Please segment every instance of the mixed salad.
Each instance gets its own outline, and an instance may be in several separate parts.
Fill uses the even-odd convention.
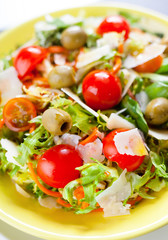
[[[116,15],[104,17],[91,17],[85,18],[66,15],[59,18],[54,18],[47,16],[45,21],[37,22],[35,26],[35,38],[25,44],[0,61],[0,171],[9,175],[18,192],[28,198],[32,197],[38,199],[40,205],[50,208],[63,208],[67,210],[72,210],[77,214],[84,214],[92,212],[104,212],[105,217],[129,214],[131,209],[144,199],[153,200],[155,196],[154,192],[159,192],[168,185],[168,40],[164,33],[147,31],[140,26],[141,17],[132,16],[125,12],[121,12]]]

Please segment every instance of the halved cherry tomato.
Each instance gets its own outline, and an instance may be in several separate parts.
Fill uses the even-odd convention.
[[[136,71],[142,73],[153,73],[157,71],[161,66],[163,61],[163,57],[160,55],[156,57],[138,66],[134,68],[135,70]]]
[[[22,48],[19,52],[14,61],[14,66],[18,73],[20,79],[24,78],[24,77],[32,71],[37,65],[38,64],[44,60],[42,59],[45,59],[47,55],[47,51],[45,48],[38,46],[27,46],[29,47]]]
[[[27,99],[25,98],[14,98],[10,100],[9,100],[4,107],[3,112],[3,116],[4,122],[9,129],[16,132],[25,131],[31,128],[32,124],[29,123],[29,122],[32,118],[36,117],[36,109],[33,103]]]
[[[38,162],[37,167],[37,173],[40,178],[47,184],[50,186],[57,188],[62,188],[69,182],[80,177],[80,172],[75,169],[83,164],[83,162],[79,154],[75,149],[74,147],[66,144],[61,144],[63,145],[57,145],[51,148],[44,153]]]
[[[95,110],[103,110],[111,108],[119,103],[119,102],[121,98],[121,86],[120,79],[116,76],[108,71],[104,70],[96,70],[91,72],[87,75],[86,76],[83,81],[82,90],[85,101],[87,104],[89,106]]]
[[[137,169],[142,163],[144,159],[145,156],[135,156],[124,154],[120,154],[115,146],[114,137],[116,134],[121,132],[128,131],[127,129],[118,129],[109,133],[103,140],[103,151],[105,156],[108,160],[116,162],[120,168],[124,170],[126,167],[127,171],[133,171]]]
[[[119,33],[123,32],[124,30],[125,32],[125,41],[128,38],[130,30],[130,28],[129,24],[125,18],[121,16],[115,15],[117,16],[109,16],[104,19],[100,24],[97,29],[97,33],[101,35],[105,34],[103,33],[114,32],[112,31]]]

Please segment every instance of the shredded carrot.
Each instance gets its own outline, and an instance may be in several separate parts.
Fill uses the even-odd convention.
[[[81,207],[81,209],[86,209],[89,205],[90,204],[86,202],[82,202]]]
[[[107,177],[111,174],[110,173],[109,171],[106,171],[105,174]]]
[[[2,118],[0,121],[0,130],[2,128],[4,124],[4,120]]]
[[[113,74],[116,74],[120,69],[122,65],[122,61],[121,58],[122,57],[116,56],[114,60],[114,65],[111,71]]]
[[[63,53],[68,51],[63,47],[61,46],[50,46],[49,48],[48,46],[48,51],[51,53]]]
[[[134,95],[130,89],[129,88],[127,92],[129,96],[133,99],[137,101]]]
[[[156,166],[152,165],[151,170],[152,173],[156,172],[155,171],[155,167]]]
[[[84,193],[83,186],[81,186],[77,188],[74,190],[74,195],[78,201],[79,200],[80,200],[84,198]]]
[[[95,141],[97,139],[99,131],[98,132],[98,128],[94,128],[93,132],[90,134],[92,135],[90,135],[85,139],[78,144],[85,145],[88,143]]]
[[[56,200],[58,204],[59,204],[64,207],[68,207],[66,208],[72,207],[70,203],[68,203],[64,200],[61,198],[57,198]]]
[[[33,124],[32,125],[29,130],[30,135],[36,128],[36,124],[35,123]]]
[[[46,188],[40,183],[36,174],[33,167],[33,164],[29,162],[28,165],[29,170],[32,178],[35,182],[41,191],[42,191],[46,194],[50,196],[56,197],[60,197],[62,196],[61,193],[57,192],[54,192]]]
[[[128,201],[127,204],[130,204],[131,206],[135,206],[134,205],[142,200],[142,197],[141,196],[137,196],[136,198]]]
[[[124,51],[124,47],[123,43],[120,43],[118,47],[118,51],[121,55]]]
[[[103,208],[98,208],[91,211],[92,212],[103,212]]]

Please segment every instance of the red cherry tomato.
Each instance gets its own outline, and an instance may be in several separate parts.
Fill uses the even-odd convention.
[[[31,46],[23,48],[19,51],[19,52],[14,61],[14,66],[17,71],[19,75],[20,80],[21,79],[23,78],[33,70],[34,70],[38,63],[39,64],[44,59],[45,59],[47,55],[47,51],[46,49],[39,46]]]
[[[50,186],[57,188],[63,188],[66,184],[75,179],[79,178],[80,174],[78,170],[75,170],[75,168],[81,166],[83,161],[82,160],[78,153],[73,146],[72,146],[64,144],[60,145],[57,145],[51,148],[44,153],[38,162],[37,167],[37,173],[40,178],[47,184]]]
[[[156,72],[161,66],[163,61],[163,57],[160,55],[156,57],[138,66],[134,68],[135,70],[136,71],[142,73],[150,73],[148,72],[152,73]]]
[[[122,90],[120,80],[118,77],[109,72],[105,70],[96,70],[91,72],[87,75],[86,76],[83,81],[82,90],[85,101],[87,104],[89,106],[95,110],[103,110],[111,108],[119,103],[119,102],[121,98],[121,94]]]
[[[33,118],[36,117],[36,109],[33,103],[27,99],[25,98],[14,98],[10,100],[9,100],[4,107],[3,112],[3,118],[6,125],[10,130],[17,132],[25,131],[31,128],[32,126],[33,125],[28,122]]]
[[[126,167],[127,171],[133,171],[137,169],[142,163],[144,159],[145,156],[135,156],[124,154],[120,154],[117,150],[116,145],[115,147],[114,137],[116,134],[122,132],[127,131],[129,130],[123,129],[118,129],[109,133],[103,140],[103,151],[105,156],[108,160],[116,162],[120,168],[124,170]]]
[[[114,32],[112,31],[119,33],[123,32],[124,30],[125,32],[125,41],[128,38],[130,30],[130,28],[129,24],[126,19],[121,16],[115,15],[117,16],[109,16],[107,17],[102,21],[97,29],[97,33],[101,35],[105,34],[103,33]]]

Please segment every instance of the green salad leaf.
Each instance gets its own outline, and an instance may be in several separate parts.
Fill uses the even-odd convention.
[[[76,210],[77,215],[78,214],[87,213],[91,211],[96,208],[96,202],[95,198],[98,193],[96,191],[97,184],[103,181],[108,181],[112,182],[118,179],[118,173],[116,169],[107,167],[99,163],[89,163],[77,168],[81,173],[81,178],[75,180],[69,183],[64,187],[63,194],[63,198],[67,200]],[[83,186],[84,192],[84,197],[83,201],[87,202],[89,205],[87,208],[83,209],[78,205],[76,200],[74,199],[73,194],[74,190],[79,186]],[[108,174],[105,173],[108,172]]]
[[[156,72],[156,73],[161,74],[167,74],[168,72],[168,58],[164,58],[163,62],[161,66]]]
[[[19,156],[14,159],[20,164],[23,165],[27,162],[30,161],[34,154],[41,154],[46,150],[52,146],[53,146],[53,136],[51,135],[47,132],[42,124],[40,124],[40,126],[35,129],[37,130],[34,131],[25,138],[24,139],[23,143],[22,143],[18,146]],[[39,121],[39,116],[38,119]]]
[[[123,98],[123,99],[121,103],[123,107],[127,109],[127,111],[135,121],[136,123],[136,124],[141,131],[146,135],[147,135],[148,131],[148,126],[146,120],[145,120],[142,112],[138,103],[133,99],[127,95]]]
[[[163,97],[168,98],[168,81],[167,83],[165,82],[166,83],[161,82],[157,82],[155,83],[154,83],[148,86],[145,90],[145,91],[150,99],[154,99],[159,97]]]
[[[119,14],[120,15],[124,17],[128,20],[131,25],[132,25],[139,22],[141,18],[140,16],[136,16],[125,11],[120,11]]]

